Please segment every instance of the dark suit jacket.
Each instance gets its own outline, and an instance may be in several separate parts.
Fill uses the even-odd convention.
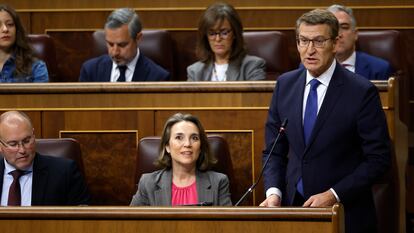
[[[277,145],[264,172],[265,191],[271,187],[276,187],[282,190],[282,205],[292,205],[298,180],[302,176],[305,198],[306,200],[312,195],[334,188],[345,208],[346,232],[371,232],[367,229],[375,229],[376,219],[371,187],[375,180],[390,167],[390,144],[386,119],[381,104],[377,88],[370,81],[344,69],[341,65],[337,64],[318,115],[308,146],[304,143],[302,114],[303,96],[306,78],[306,70],[302,68],[286,73],[279,77],[273,95],[266,125],[266,149],[264,153],[264,157],[268,154],[282,121],[287,118],[289,122],[286,128],[286,132]]]
[[[364,77],[370,80],[388,80],[389,77],[393,74],[393,70],[389,62],[380,58],[366,54],[367,53],[357,51],[356,54],[355,69],[355,73],[359,74]]]
[[[141,206],[145,205],[156,206],[171,206],[172,172],[173,171],[165,169],[146,174],[143,174],[139,182],[137,192],[133,197],[131,203],[132,206],[140,205]],[[211,202],[215,206],[228,206],[232,205],[230,197],[229,186],[229,181],[226,175],[212,171],[202,172],[197,171],[196,176],[196,182],[198,198],[198,203],[207,202]]]
[[[32,206],[50,205],[54,206],[63,205],[88,205],[90,201],[90,196],[86,185],[83,178],[74,161],[68,159],[51,157],[52,156],[44,156],[37,153],[34,159],[33,164],[32,196],[31,202]],[[3,157],[0,156],[0,187],[3,185],[3,177],[5,165]],[[0,188],[0,195],[2,191]]]
[[[91,59],[87,61],[83,64],[81,69],[79,81],[86,82],[110,82],[111,73],[112,67],[112,62],[111,58],[107,55],[102,55],[102,56]],[[137,61],[134,72],[133,76],[132,81],[138,82],[145,81],[168,81],[170,77],[169,71],[168,72],[148,58],[141,53]]]

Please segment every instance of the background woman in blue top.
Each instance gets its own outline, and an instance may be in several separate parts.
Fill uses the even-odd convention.
[[[25,31],[17,14],[12,8],[6,5],[0,5],[0,82],[48,82],[48,73],[47,68],[44,62],[34,57],[32,49],[28,43]]]

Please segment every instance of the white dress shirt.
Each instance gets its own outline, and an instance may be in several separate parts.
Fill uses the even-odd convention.
[[[356,54],[355,50],[351,55],[351,56],[341,63],[345,68],[354,73],[355,73]]]
[[[127,68],[125,74],[125,82],[131,82],[132,80],[135,69],[136,64],[140,54],[139,48],[137,48],[137,53],[135,57],[127,64],[126,63]],[[113,82],[117,82],[118,79],[120,75],[120,72],[118,66],[114,61],[112,65],[111,76],[110,81]]]
[[[32,191],[33,171],[33,163],[25,172],[20,178],[19,181],[21,189],[21,206],[31,206]],[[8,202],[8,198],[10,186],[12,184],[13,180],[13,176],[9,173],[17,169],[15,168],[11,165],[4,159],[5,169],[4,168],[3,181],[1,200],[1,206],[7,206]]]

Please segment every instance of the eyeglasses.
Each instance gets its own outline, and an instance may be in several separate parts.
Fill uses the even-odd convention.
[[[317,37],[313,39],[309,39],[304,37],[299,37],[298,36],[297,41],[298,46],[303,47],[307,47],[312,41],[313,46],[317,48],[321,48],[325,47],[326,43],[326,41],[330,40],[333,38],[329,38]]]
[[[33,144],[35,140],[35,136],[33,135],[31,135],[27,137],[20,141],[15,141],[5,142],[1,139],[0,138],[0,143],[9,150],[13,152],[17,152],[21,145],[21,147],[26,149]]]
[[[216,39],[216,37],[218,34],[219,38],[223,39],[227,39],[232,31],[231,29],[222,29],[224,30],[216,31],[208,31],[207,33],[208,39],[212,40]]]

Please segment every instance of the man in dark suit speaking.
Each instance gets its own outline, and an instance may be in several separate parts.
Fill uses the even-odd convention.
[[[345,210],[345,227],[347,233],[368,232],[376,232],[376,219],[371,184],[390,167],[390,143],[386,119],[381,104],[377,88],[368,80],[343,68],[335,59],[336,45],[338,38],[338,22],[333,14],[325,10],[313,10],[301,16],[296,23],[297,47],[304,67],[284,74],[279,77],[272,97],[266,125],[264,159],[269,154],[279,128],[284,118],[289,121],[284,135],[275,147],[264,173],[266,197],[261,206],[274,206],[289,205],[309,207],[326,207],[338,202],[343,203]]]
[[[160,66],[141,53],[138,45],[142,38],[142,25],[140,19],[133,9],[122,8],[114,11],[109,15],[105,25],[105,38],[108,51],[108,55],[103,55],[99,57],[88,60],[82,66],[79,80],[85,82],[110,82],[165,81],[169,80],[170,74]]]
[[[30,120],[26,114],[16,111],[4,112],[0,117],[0,151],[2,156],[0,156],[0,194],[2,206],[28,206],[51,205],[85,205],[89,204],[90,198],[86,185],[83,178],[74,161],[67,159],[53,157],[41,155],[35,152],[36,147],[34,131]]]

